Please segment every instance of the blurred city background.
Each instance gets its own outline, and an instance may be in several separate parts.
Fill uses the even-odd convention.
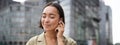
[[[65,15],[65,30],[64,34],[67,36],[69,36],[74,39],[77,43],[77,45],[113,45],[112,30],[112,11],[110,6],[104,4],[106,3],[102,0],[24,0],[26,1],[21,3],[14,0],[0,0],[0,45],[25,45],[28,40],[32,37],[36,35],[38,35],[43,32],[43,29],[42,29],[38,27],[39,25],[40,18],[42,11],[43,7],[49,2],[53,1],[58,3],[63,7]]]

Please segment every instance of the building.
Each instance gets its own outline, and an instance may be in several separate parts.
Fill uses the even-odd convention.
[[[99,14],[99,16],[101,20],[99,24],[100,28],[99,26],[100,29],[99,34],[100,32],[99,37],[100,35],[100,40],[99,44],[102,45],[112,45],[113,41],[112,43],[112,11],[110,7],[104,4],[105,3],[101,0],[100,1]]]
[[[44,0],[36,0],[32,1],[28,0],[29,1],[26,1],[24,5],[21,4],[16,2],[16,3],[8,5],[7,6],[8,2],[4,8],[2,5],[1,3],[1,5],[2,9],[1,7],[0,14],[0,45],[25,45],[26,41],[28,41],[31,37],[41,33],[42,32],[44,31],[40,29],[39,26],[39,21],[42,9],[45,4]],[[4,1],[2,2],[7,2],[8,0]]]
[[[67,25],[65,29],[65,33],[68,33],[66,35],[70,36],[71,37],[76,40],[78,45],[89,45],[96,44],[97,45],[99,42],[99,20],[100,22],[98,13],[99,11],[99,0],[95,0],[91,1],[87,0],[75,0],[77,1],[71,0],[67,0],[65,1],[60,1],[60,3],[63,7],[65,13],[66,25]]]
[[[105,3],[101,0],[91,0],[93,1],[87,0],[75,0],[77,1],[69,0],[64,0],[66,1],[59,0],[59,2],[62,6],[64,10],[65,14],[66,24],[65,23],[66,27],[65,30],[65,34],[71,37],[77,41],[78,45],[112,45],[112,22],[111,24],[112,20],[112,15],[111,13],[112,11],[110,7],[104,4]]]
[[[3,8],[15,3],[19,3],[20,2],[15,2],[11,0],[0,0],[0,9],[4,9]]]

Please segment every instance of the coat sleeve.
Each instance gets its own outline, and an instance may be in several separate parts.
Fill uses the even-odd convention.
[[[36,40],[37,36],[32,37],[31,40],[30,38],[26,44],[27,45],[36,45]]]
[[[65,45],[77,45],[76,41],[69,37],[66,37],[67,41],[67,44]]]
[[[77,45],[76,41],[73,40],[71,45]]]

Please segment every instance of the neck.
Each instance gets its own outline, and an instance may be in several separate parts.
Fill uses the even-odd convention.
[[[57,39],[56,34],[56,32],[54,31],[46,31],[45,33],[45,37],[52,39]]]

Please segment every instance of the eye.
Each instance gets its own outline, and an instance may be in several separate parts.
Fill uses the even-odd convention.
[[[53,19],[56,17],[52,16],[49,18]]]
[[[46,18],[46,16],[44,15],[42,15],[42,18]]]
[[[50,15],[50,18],[53,19],[56,17],[54,15]]]

